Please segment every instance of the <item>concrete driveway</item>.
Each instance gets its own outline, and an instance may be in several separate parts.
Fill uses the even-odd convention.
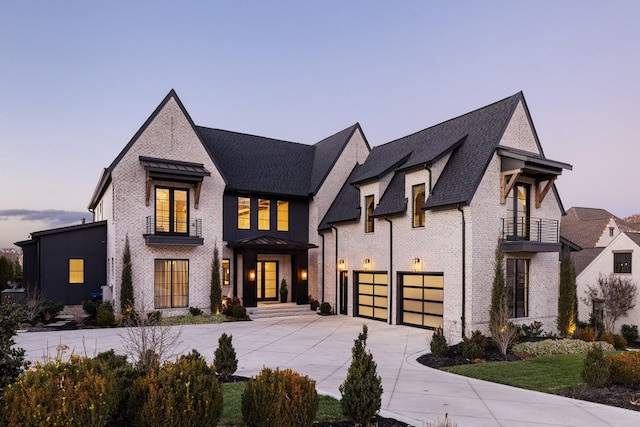
[[[344,381],[351,358],[351,349],[364,324],[368,324],[369,334],[367,346],[372,353],[383,381],[382,415],[392,417],[416,426],[426,426],[446,415],[460,427],[473,426],[617,426],[640,426],[640,412],[631,411],[472,379],[428,368],[415,361],[418,356],[428,351],[431,333],[420,329],[343,316],[301,316],[262,319],[246,322],[233,322],[211,325],[194,325],[182,327],[181,338],[182,343],[176,351],[181,354],[196,349],[209,360],[213,360],[213,353],[217,346],[219,336],[224,332],[233,336],[233,343],[239,361],[237,375],[254,376],[264,367],[290,368],[315,380],[318,392],[340,398],[339,385]],[[88,329],[71,331],[19,333],[16,338],[16,345],[25,349],[29,360],[36,361],[56,356],[56,348],[60,345],[69,347],[63,354],[63,361],[72,353],[90,356],[112,348],[123,354],[122,337],[125,333],[124,329]]]

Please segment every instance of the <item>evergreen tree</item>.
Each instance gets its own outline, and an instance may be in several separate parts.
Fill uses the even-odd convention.
[[[8,282],[12,282],[14,278],[14,266],[12,262],[5,256],[0,256],[0,290],[5,290],[8,286]]]
[[[217,244],[214,247],[213,261],[212,264],[211,287],[210,299],[211,309],[211,314],[217,314],[221,313],[222,307],[221,285],[220,272],[220,265],[219,254]]]
[[[352,350],[352,361],[347,373],[345,381],[339,387],[342,396],[341,403],[343,413],[357,425],[369,425],[369,421],[380,410],[381,404],[381,398],[383,391],[381,377],[377,375],[376,370],[377,366],[370,351],[366,351],[366,341],[368,333],[367,325],[363,325],[363,330],[355,341]]]
[[[557,326],[562,337],[566,337],[572,334],[576,327],[576,315],[577,299],[575,271],[570,256],[570,250],[564,247],[560,268],[560,276],[558,302],[558,311]]]
[[[235,350],[232,344],[232,335],[227,336],[224,332],[218,340],[219,345],[214,354],[214,365],[216,373],[222,377],[226,378],[234,374],[237,370],[238,362]]]
[[[134,299],[134,293],[132,279],[132,269],[130,249],[128,235],[126,235],[125,246],[123,254],[123,263],[121,279],[121,284],[120,307],[123,313],[125,313],[134,307],[135,300]]]
[[[494,276],[492,288],[491,304],[489,309],[490,319],[489,327],[492,338],[503,354],[506,354],[508,347],[513,341],[516,335],[515,328],[509,323],[505,274],[503,262],[504,258],[504,249],[501,241],[498,241],[495,252],[494,269]]]

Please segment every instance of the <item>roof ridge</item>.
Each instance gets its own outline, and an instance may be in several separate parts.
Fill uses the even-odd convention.
[[[223,129],[204,126],[196,125],[196,128],[207,130],[222,132],[232,134],[245,136],[262,139],[273,141],[299,145],[310,147],[313,147],[313,145],[299,142],[280,139],[274,138],[243,132],[234,131]]]

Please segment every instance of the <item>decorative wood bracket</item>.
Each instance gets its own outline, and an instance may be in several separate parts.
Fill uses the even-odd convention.
[[[196,182],[195,184],[195,188],[194,195],[195,193],[194,208],[197,209],[198,209],[199,205],[200,194],[201,192],[202,182]]]
[[[539,208],[546,195],[551,188],[554,182],[557,177],[554,176],[547,180],[546,186],[540,192],[540,184],[545,180],[536,180],[535,191],[535,208]]]
[[[508,195],[517,181],[518,178],[522,172],[522,169],[513,169],[515,170],[504,171],[500,173],[500,204],[506,204],[506,199]]]
[[[153,186],[153,179],[147,175],[146,182],[146,206],[149,206],[150,198],[151,191]]]

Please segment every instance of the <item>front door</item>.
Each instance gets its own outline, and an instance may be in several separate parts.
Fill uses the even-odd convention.
[[[278,275],[278,261],[257,261],[257,299],[260,301],[273,301],[277,300],[278,294],[278,285],[277,281]]]

